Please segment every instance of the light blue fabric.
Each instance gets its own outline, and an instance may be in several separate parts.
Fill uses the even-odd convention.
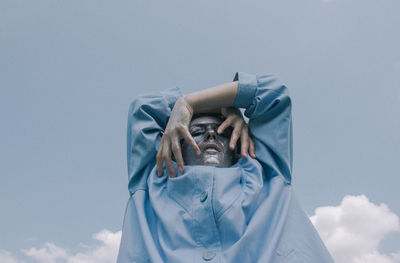
[[[257,159],[242,158],[230,168],[220,168],[209,166],[185,166],[185,172],[174,178],[169,177],[164,167],[164,177],[157,177],[155,156],[171,111],[175,102],[182,94],[178,88],[171,88],[162,93],[140,96],[132,103],[129,111],[127,141],[127,149],[130,198],[126,209],[118,258],[118,263],[133,262],[175,262],[218,262],[222,263],[283,262],[321,263],[333,261],[313,226],[295,198],[291,183],[292,159],[292,136],[291,101],[286,87],[273,75],[256,75],[238,72],[233,79],[239,81],[239,90],[234,106],[244,108],[255,143]]]

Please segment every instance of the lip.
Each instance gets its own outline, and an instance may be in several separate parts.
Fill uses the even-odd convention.
[[[206,147],[204,151],[208,153],[212,153],[219,152],[216,148],[212,147],[207,147],[207,149]]]
[[[220,146],[214,143],[208,143],[204,145],[201,146],[203,147],[200,147],[202,152],[220,152],[222,151]]]

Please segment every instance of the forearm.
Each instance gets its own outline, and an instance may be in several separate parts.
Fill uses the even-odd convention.
[[[189,94],[185,95],[182,99],[186,101],[193,111],[192,113],[216,112],[220,112],[220,108],[229,107],[233,105],[235,101],[237,93],[238,87],[238,81],[231,82],[225,83],[206,89]]]

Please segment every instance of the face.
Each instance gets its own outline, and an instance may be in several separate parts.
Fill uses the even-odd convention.
[[[200,148],[201,153],[199,156],[195,154],[191,146],[184,141],[182,145],[182,151],[184,163],[188,165],[213,165],[219,167],[228,167],[232,165],[234,152],[228,148],[232,130],[232,127],[227,128],[222,134],[218,134],[217,130],[222,121],[218,118],[213,116],[203,116],[192,120],[189,129],[192,136]]]

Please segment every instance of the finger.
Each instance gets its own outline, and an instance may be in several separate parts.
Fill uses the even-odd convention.
[[[175,142],[172,147],[172,151],[175,157],[178,167],[179,170],[182,174],[184,171],[184,164],[182,156],[182,154],[179,142],[178,140],[178,143]]]
[[[198,156],[199,154],[200,156],[201,151],[200,153],[200,149],[199,147],[188,130],[186,128],[183,132],[182,130],[182,134],[186,142],[190,145],[191,145],[191,146]]]
[[[163,152],[162,156],[164,163],[165,161],[166,168],[169,174],[172,178],[176,177],[175,171],[173,166],[171,158],[171,154],[170,145],[166,144],[165,144],[163,148]]]
[[[162,148],[163,142],[161,142],[159,150],[156,156],[157,164],[157,173],[160,178],[163,174],[163,165],[162,152]]]
[[[247,127],[243,127],[242,130],[240,137],[241,139],[241,154],[243,158],[247,158],[247,155],[249,147],[249,140],[248,131]]]
[[[240,132],[241,132],[242,125],[237,125],[234,127],[234,131],[233,129],[230,142],[230,149],[233,150],[234,150],[237,141],[240,136]]]
[[[255,146],[253,141],[250,137],[249,140],[249,149],[250,155],[252,158],[256,158],[255,150]]]
[[[217,130],[217,133],[220,134],[228,127],[231,126],[232,120],[231,118],[227,118],[226,120],[225,118],[225,121],[221,123]]]

